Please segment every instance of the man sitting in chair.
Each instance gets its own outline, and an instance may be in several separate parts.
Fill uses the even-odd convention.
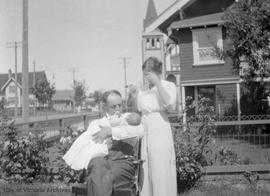
[[[134,178],[136,168],[133,162],[134,162],[135,158],[129,154],[124,151],[128,149],[113,144],[112,148],[109,150],[108,154],[104,157],[99,157],[93,158],[90,162],[88,166],[88,173],[87,182],[88,196],[111,196],[113,191],[120,187],[123,188],[131,188],[131,183]],[[138,137],[142,137],[144,133],[143,127],[140,123],[140,125],[136,126],[127,125],[119,127],[109,127],[111,126],[101,127],[100,131],[96,132],[93,136],[93,140],[98,143],[102,143],[109,138],[117,140],[123,140],[129,138]],[[122,100],[121,95],[117,90],[113,90],[104,93],[103,98],[104,110],[107,116],[103,118],[109,118],[109,117],[122,112]]]

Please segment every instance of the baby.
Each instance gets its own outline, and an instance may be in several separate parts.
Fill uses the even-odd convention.
[[[73,169],[78,170],[82,169],[86,169],[90,161],[94,158],[100,156],[104,156],[108,154],[109,148],[110,138],[102,142],[104,143],[95,143],[92,138],[93,134],[99,131],[101,126],[107,126],[114,127],[126,125],[137,126],[141,124],[141,116],[136,113],[126,113],[121,115],[117,114],[112,116],[108,116],[98,120],[92,121],[87,130],[76,139],[72,145],[63,158],[68,165]]]

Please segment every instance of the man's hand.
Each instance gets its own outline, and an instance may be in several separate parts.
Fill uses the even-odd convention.
[[[101,143],[106,139],[112,136],[112,131],[110,127],[106,127],[100,126],[101,130],[94,134],[93,135],[93,141],[97,143]]]

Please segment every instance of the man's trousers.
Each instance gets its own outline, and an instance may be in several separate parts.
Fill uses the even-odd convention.
[[[125,156],[122,152],[118,151],[110,151],[108,155],[104,157],[98,157],[91,160],[88,166],[88,171],[89,175],[87,178],[87,182],[88,196],[111,196],[114,190],[118,188],[131,188],[133,185],[136,166],[132,163],[135,159],[131,156]]]

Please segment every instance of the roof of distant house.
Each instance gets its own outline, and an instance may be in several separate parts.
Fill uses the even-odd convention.
[[[37,80],[47,79],[45,71],[39,71],[35,72],[29,72],[29,88],[32,88],[34,85],[34,74],[35,76],[35,82],[39,81]],[[0,92],[3,86],[4,86],[13,79],[15,82],[15,73],[10,73],[12,74],[6,73],[0,73]],[[22,73],[17,73],[17,81],[20,87],[21,85],[22,87]]]
[[[74,95],[74,90],[70,90],[66,89],[67,90],[56,90],[56,91],[52,99],[54,101],[67,100],[71,100],[72,102]]]
[[[225,21],[222,19],[224,15],[224,13],[214,13],[216,14],[211,14],[197,17],[186,19],[174,22],[170,25],[170,28],[175,29],[187,28],[196,27],[207,26],[212,25],[223,24]]]

